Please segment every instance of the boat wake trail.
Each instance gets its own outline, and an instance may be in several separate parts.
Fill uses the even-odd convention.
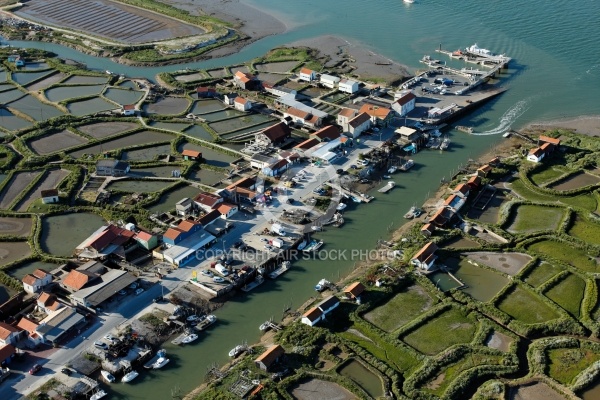
[[[503,134],[510,129],[512,125],[516,120],[518,118],[529,109],[530,105],[530,100],[526,99],[527,100],[520,100],[505,112],[500,119],[500,122],[498,126],[490,130],[482,132],[473,132],[472,135],[477,135],[482,136]]]

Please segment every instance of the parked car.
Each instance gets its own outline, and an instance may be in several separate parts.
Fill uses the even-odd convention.
[[[126,290],[122,289],[124,290],[119,290],[118,293],[120,295],[125,295],[127,294]]]
[[[107,350],[109,346],[105,343],[100,341],[95,341],[94,344],[95,347],[105,350]]]
[[[213,272],[207,269],[205,269],[201,271],[201,274],[208,277],[212,277],[214,276]]]
[[[154,303],[158,303],[163,302],[166,300],[163,296],[157,296],[159,297],[155,297],[153,300]]]
[[[62,367],[61,372],[68,376],[70,376],[71,375],[73,371],[67,368],[63,368]]]
[[[357,165],[353,164],[349,166],[351,167],[349,168],[354,169],[358,169]]]
[[[213,277],[213,279],[214,283],[221,283],[225,282],[225,279],[221,277],[217,276]]]
[[[114,344],[119,341],[118,340],[117,338],[110,334],[108,334],[104,336],[103,339],[108,341],[112,343],[113,344]]]
[[[138,288],[139,284],[136,282],[132,282],[134,283],[131,283],[129,287],[130,289],[134,289]]]
[[[362,160],[361,161],[360,159],[359,164],[363,166],[367,166],[369,164],[369,160],[365,159]]]
[[[33,375],[40,371],[42,369],[41,365],[37,364],[34,364],[30,370],[29,369],[29,374]]]
[[[138,288],[137,290],[136,288],[135,295],[140,295],[143,291],[144,293],[144,289],[142,288]]]
[[[260,238],[260,241],[266,243],[270,242],[269,241],[269,239],[265,238]]]

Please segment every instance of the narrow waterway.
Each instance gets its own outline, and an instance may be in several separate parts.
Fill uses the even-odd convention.
[[[301,39],[327,34],[338,34],[416,69],[420,67],[418,60],[442,44],[444,48],[455,49],[476,43],[495,52],[503,52],[514,58],[507,92],[465,119],[462,124],[474,125],[483,135],[476,136],[452,132],[452,149],[443,153],[425,151],[415,156],[417,166],[407,174],[397,174],[398,187],[386,196],[375,192],[376,199],[372,204],[349,208],[345,216],[346,223],[342,229],[330,229],[319,235],[326,243],[322,250],[373,249],[378,238],[383,238],[404,222],[403,215],[414,203],[419,204],[436,190],[442,177],[447,177],[460,165],[494,146],[508,127],[517,128],[532,121],[598,113],[597,90],[600,85],[600,63],[597,58],[600,32],[596,27],[600,16],[600,4],[592,0],[579,2],[577,6],[556,0],[481,3],[475,0],[448,1],[430,0],[407,5],[400,0],[382,0],[376,4],[355,0],[324,2],[306,0],[300,8],[296,3],[273,0],[255,0],[250,3],[286,16],[293,28],[285,34],[269,37],[250,45],[237,54],[223,58],[165,67],[145,68],[123,66],[106,59],[91,57],[56,44],[15,41],[11,45],[41,48],[87,64],[89,68],[111,71],[133,77],[153,78],[159,72],[190,68],[209,68],[239,63],[261,55],[273,47]],[[219,322],[198,343],[182,348],[165,345],[172,361],[163,371],[145,373],[130,385],[115,384],[110,387],[112,399],[168,399],[176,387],[184,394],[202,382],[209,364],[226,362],[228,350],[243,341],[254,342],[259,338],[258,324],[269,318],[280,319],[284,308],[298,306],[315,294],[313,286],[321,278],[336,280],[351,271],[355,264],[351,259],[295,261],[292,270],[275,281],[269,281],[251,293],[238,296],[218,311]]]

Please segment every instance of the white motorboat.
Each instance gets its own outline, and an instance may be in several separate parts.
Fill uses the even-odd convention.
[[[192,333],[183,338],[182,342],[183,344],[187,344],[191,343],[196,340],[198,339],[198,335],[193,333]]]
[[[263,331],[267,331],[270,327],[270,321],[266,321],[259,326],[259,330],[265,332]]]
[[[204,330],[217,321],[217,317],[215,315],[209,314],[211,315],[208,315],[198,323],[195,327],[195,329],[199,331],[203,331]]]
[[[170,359],[164,357],[160,357],[153,365],[153,369],[159,369],[165,366],[166,365],[170,362]]]
[[[90,400],[98,400],[106,396],[107,396],[108,393],[103,390],[100,390],[95,393],[95,394],[90,397]]]
[[[315,287],[315,290],[319,292],[321,292],[325,290],[330,287],[331,283],[325,279],[321,279]]]
[[[199,316],[195,315],[191,315],[186,318],[186,320],[189,322],[195,322],[199,320],[200,318]]]
[[[415,0],[402,0],[406,3],[412,4],[415,3]]]
[[[343,203],[339,203],[337,207],[336,208],[337,211],[343,211],[346,207],[347,209],[347,204]]]
[[[396,172],[398,168],[397,166],[393,166],[389,168],[387,172],[389,173],[387,174],[392,174]]]
[[[229,351],[228,355],[230,356],[228,357],[236,357],[240,355],[244,350],[244,346],[240,345],[237,345],[236,347]]]
[[[319,241],[318,241],[316,245],[313,247],[312,251],[317,251],[323,246],[324,242],[321,240]]]
[[[122,383],[126,383],[130,382],[139,376],[139,374],[137,371],[133,370],[124,375],[121,381]]]
[[[102,370],[101,373],[102,377],[108,382],[111,383],[115,382],[116,379],[115,378],[111,373],[105,370]]]
[[[158,359],[166,357],[166,350],[162,349],[158,350],[154,357],[153,357],[142,366],[147,369],[153,369],[155,364]]]

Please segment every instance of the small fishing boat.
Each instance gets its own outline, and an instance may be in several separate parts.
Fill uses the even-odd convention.
[[[186,320],[189,322],[195,322],[199,320],[200,318],[199,316],[195,315],[191,315],[186,318]]]
[[[319,292],[321,292],[325,290],[330,287],[331,283],[325,279],[321,279],[315,287],[315,290]]]
[[[392,174],[396,172],[398,169],[398,167],[394,166],[393,166],[389,168],[387,172],[389,173],[387,174]]]
[[[164,357],[160,357],[153,365],[153,369],[159,369],[165,366],[166,365],[170,362],[170,359]]]
[[[346,207],[347,209],[347,204],[343,203],[339,203],[337,207],[336,208],[337,211],[343,211]]]
[[[217,321],[217,317],[215,315],[209,314],[211,315],[208,315],[196,325],[195,329],[198,331],[202,331],[204,330],[213,324]]]
[[[166,351],[167,350],[161,349],[157,351],[156,355],[143,365],[145,369],[152,369],[154,368],[154,364],[156,363],[158,359],[166,357]]]
[[[198,339],[198,335],[193,333],[190,333],[192,334],[188,334],[184,339],[183,337],[182,343],[184,344],[188,344],[193,342]]]
[[[237,345],[236,347],[230,350],[228,354],[230,358],[231,357],[236,357],[238,356],[244,351],[245,347],[241,345]]]
[[[316,251],[320,249],[323,245],[325,243],[321,240],[319,241],[318,241],[316,245],[313,247],[312,251]]]
[[[281,266],[268,274],[267,276],[272,279],[275,279],[290,269],[291,265],[290,261],[284,261]]]
[[[403,164],[398,168],[402,171],[406,171],[410,169],[410,168],[414,166],[414,160],[410,159]]]
[[[298,245],[297,249],[300,251],[301,251],[307,246],[308,242],[305,240],[304,240]]]
[[[105,370],[102,370],[101,373],[102,377],[108,382],[111,383],[115,382],[116,379],[115,378],[111,373]]]
[[[98,400],[106,396],[107,396],[108,393],[103,390],[100,390],[95,393],[95,394],[90,397],[90,400]]]
[[[126,383],[130,382],[139,376],[139,374],[137,371],[133,370],[124,375],[121,381],[122,383]]]
[[[270,321],[266,321],[259,326],[259,330],[265,332],[263,331],[267,331],[270,327]]]

